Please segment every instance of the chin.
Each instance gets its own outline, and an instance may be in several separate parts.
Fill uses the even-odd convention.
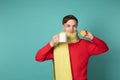
[[[73,34],[75,32],[66,32],[69,34]]]

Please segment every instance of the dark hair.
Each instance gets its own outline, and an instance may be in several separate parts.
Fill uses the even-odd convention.
[[[72,19],[76,21],[77,25],[78,23],[78,22],[77,18],[73,15],[68,15],[64,17],[62,21],[62,25],[63,24]]]

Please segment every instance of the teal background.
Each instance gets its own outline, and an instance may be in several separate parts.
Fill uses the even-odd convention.
[[[52,80],[52,64],[51,60],[49,61],[41,62],[43,63],[36,62],[34,58],[37,51],[47,43],[51,40],[52,36],[56,34],[62,30],[61,25],[62,18],[66,15],[71,14],[75,15],[78,19],[79,21],[79,25],[78,30],[85,29],[89,30],[92,33],[96,36],[104,40],[108,45],[110,49],[106,54],[102,54],[94,57],[94,56],[90,58],[88,69],[88,80],[120,80],[120,61],[119,63],[120,57],[120,53],[119,49],[120,41],[120,1],[118,0],[58,0],[60,1],[54,0],[0,0],[0,80]]]

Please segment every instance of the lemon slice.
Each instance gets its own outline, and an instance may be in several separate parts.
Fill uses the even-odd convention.
[[[87,30],[81,30],[80,33],[82,37],[86,36],[87,34]]]

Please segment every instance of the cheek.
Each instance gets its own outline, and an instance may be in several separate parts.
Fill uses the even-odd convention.
[[[64,26],[64,31],[69,31],[69,28],[65,27]]]
[[[75,27],[74,30],[75,31],[78,29]]]
[[[65,31],[70,31],[69,28],[65,28]]]

